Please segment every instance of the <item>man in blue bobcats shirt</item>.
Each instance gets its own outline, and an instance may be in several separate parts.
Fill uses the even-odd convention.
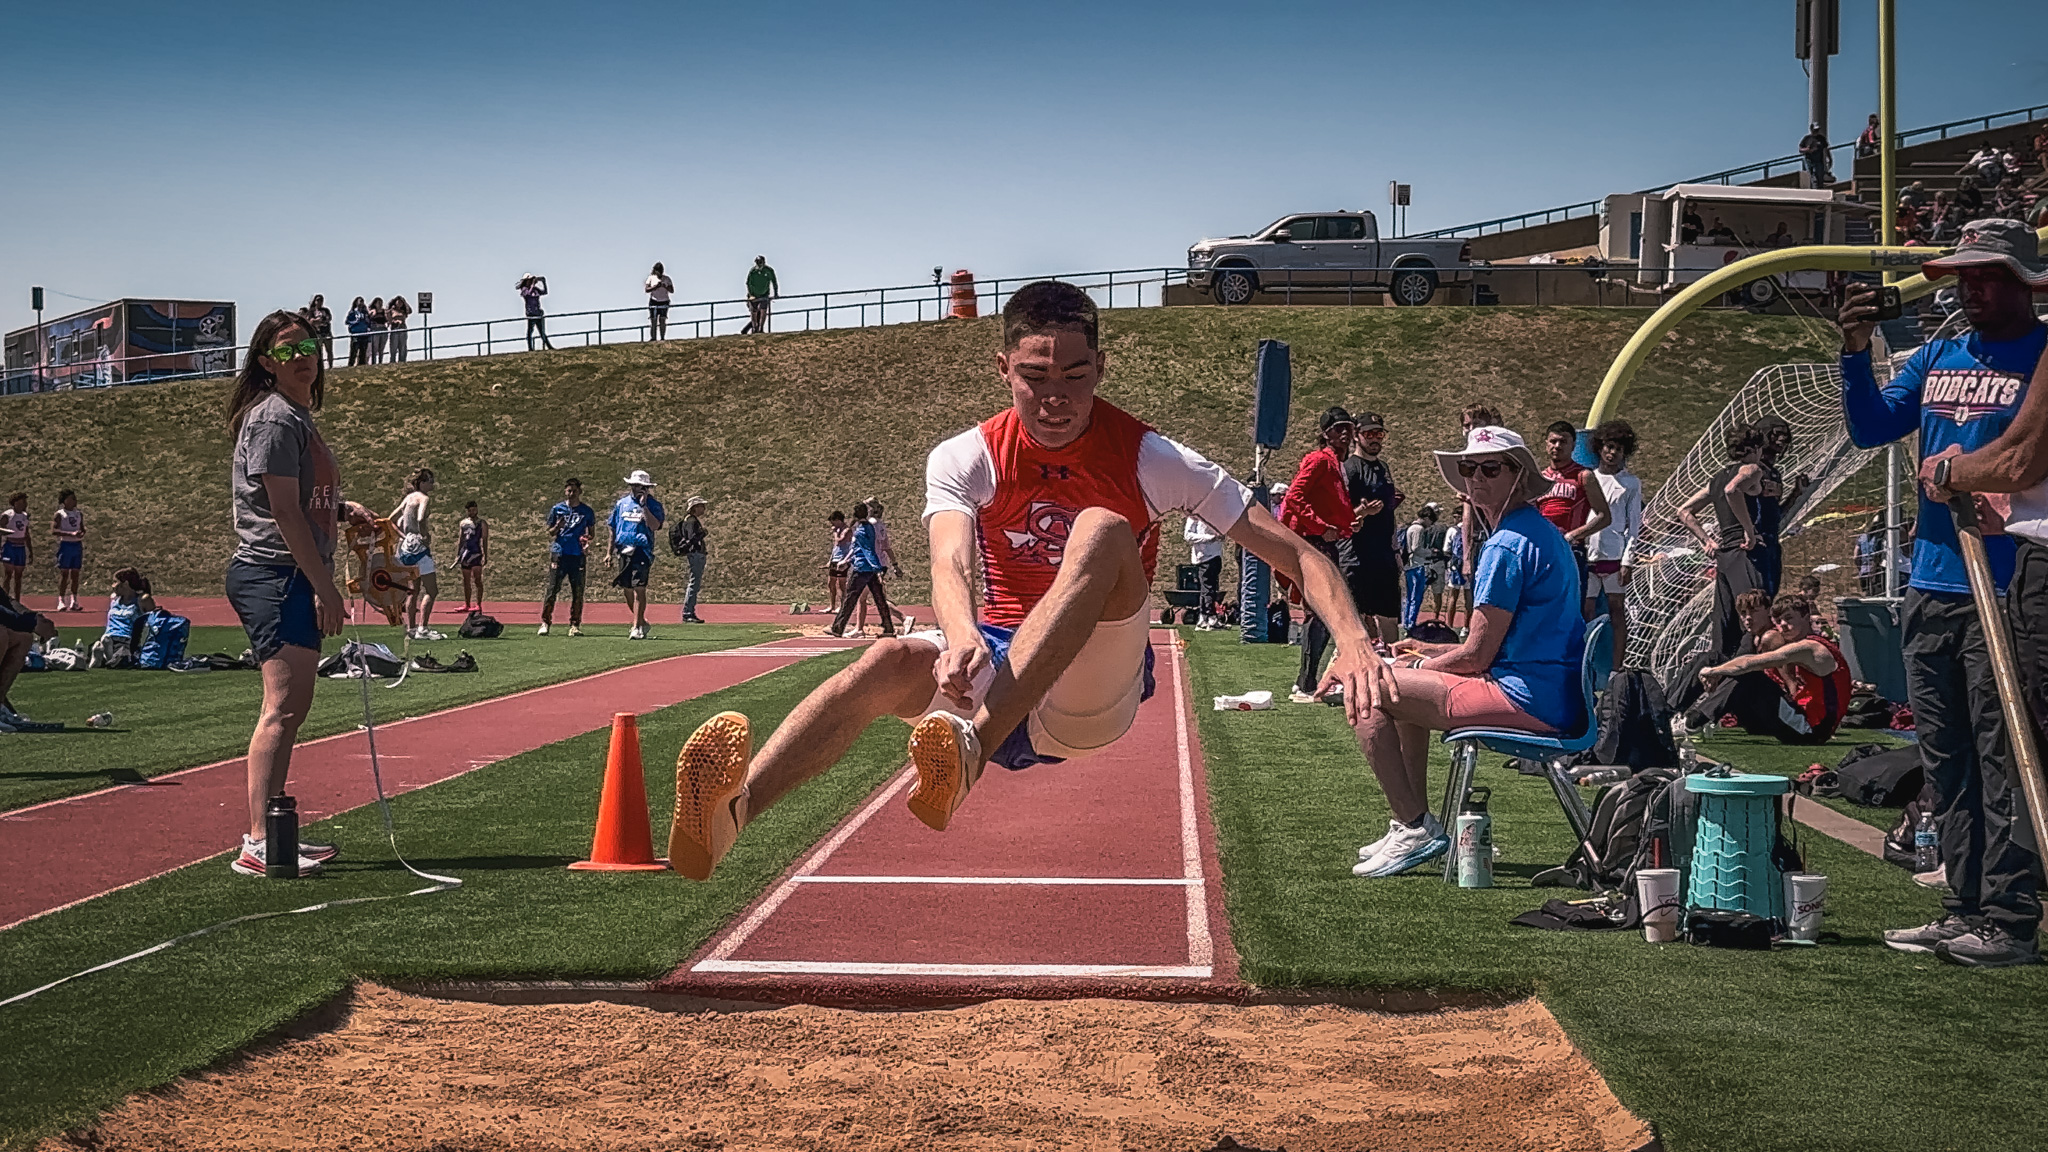
[[[1949,508],[1922,492],[1903,620],[1904,663],[1923,765],[1935,789],[1935,817],[1949,892],[1943,917],[1928,925],[1884,932],[1886,946],[1977,967],[2038,963],[2036,936],[2040,915],[2032,851],[2015,838],[2017,780],[1990,661]],[[1844,402],[1850,437],[1861,447],[1876,447],[1918,431],[1923,455],[1975,450],[1996,440],[2016,417],[2048,334],[2032,310],[2032,291],[2048,289],[2035,233],[2020,221],[1992,219],[1968,223],[1954,253],[1922,265],[1930,279],[1954,273],[1961,307],[1973,330],[1961,338],[1932,341],[1917,349],[1884,386],[1875,380],[1870,351],[1876,301],[1868,289],[1850,295],[1842,309]],[[2002,594],[2014,570],[2015,547],[1979,499],[1994,580]]]
[[[582,636],[580,627],[585,595],[585,549],[594,531],[595,513],[583,500],[581,480],[572,476],[564,483],[564,499],[550,510],[547,522],[550,544],[549,576],[542,604],[538,634],[544,636],[550,632],[554,606],[562,584],[567,581],[571,590],[569,636]]]
[[[655,483],[645,470],[635,470],[625,479],[630,491],[617,500],[611,512],[609,523],[612,536],[609,560],[617,568],[612,583],[623,590],[626,602],[634,612],[634,623],[628,639],[648,639],[650,634],[646,619],[647,588],[652,561],[654,541],[665,520],[665,510],[652,493]]]

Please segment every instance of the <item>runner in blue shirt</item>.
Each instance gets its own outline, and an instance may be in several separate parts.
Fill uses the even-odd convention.
[[[2036,938],[2041,909],[2036,889],[2037,857],[2013,833],[2018,814],[2013,759],[1984,635],[1947,504],[1922,492],[1910,582],[1902,604],[1903,658],[1923,766],[1933,785],[1946,895],[1943,916],[1927,925],[1884,932],[1886,946],[1971,966],[2006,966],[2039,962]],[[1844,409],[1851,438],[1861,447],[1876,447],[1918,431],[1923,455],[1975,450],[1999,438],[2018,414],[2032,371],[2048,342],[2048,329],[2035,317],[2031,292],[2048,291],[2048,278],[2033,230],[2017,220],[1985,219],[1966,224],[1955,253],[1921,265],[1930,279],[1955,273],[1960,307],[1973,330],[1965,336],[1923,344],[1882,386],[1875,379],[1870,350],[1876,307],[1873,289],[1853,291],[1840,312]],[[2002,593],[2014,571],[2015,545],[1978,496],[1993,579]]]
[[[634,623],[628,639],[648,639],[651,635],[646,621],[647,587],[653,556],[655,536],[663,526],[666,512],[652,493],[655,483],[645,470],[634,470],[626,479],[630,491],[617,500],[610,515],[609,526],[612,536],[609,562],[617,569],[612,583],[623,590],[626,602],[634,611]]]
[[[567,580],[571,590],[569,636],[582,636],[581,623],[585,591],[585,549],[594,531],[595,512],[582,501],[582,485],[579,478],[571,477],[564,483],[564,498],[549,511],[547,526],[551,542],[548,580],[542,606],[538,635],[547,635],[551,628],[553,610],[561,585]]]

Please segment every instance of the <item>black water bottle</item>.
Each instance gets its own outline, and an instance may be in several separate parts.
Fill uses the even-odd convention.
[[[266,812],[266,877],[271,878],[296,878],[300,876],[299,859],[298,817],[294,797],[281,794],[271,797]]]

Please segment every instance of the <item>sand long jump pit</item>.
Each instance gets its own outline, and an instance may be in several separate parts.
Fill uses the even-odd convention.
[[[353,991],[335,1027],[266,1045],[217,1069],[132,1098],[90,1131],[46,1143],[44,1149],[361,1149],[473,1152],[504,1150],[1127,1149],[1202,1152],[1229,1138],[1242,1147],[1293,1152],[1577,1150],[1627,1152],[1650,1143],[1651,1130],[1624,1109],[1544,1007],[1534,1001],[1433,1013],[1387,1014],[1331,1006],[1248,1006],[1103,1000],[997,1001],[947,1010],[859,1011],[801,1006],[732,1011],[669,1011],[606,1002],[515,1006],[432,999],[365,984]]]

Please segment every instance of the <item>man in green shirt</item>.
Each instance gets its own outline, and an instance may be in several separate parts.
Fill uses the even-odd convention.
[[[779,287],[774,269],[767,264],[764,256],[757,256],[746,278],[747,302],[750,320],[742,330],[740,334],[763,333],[769,331],[770,301],[778,292]]]

